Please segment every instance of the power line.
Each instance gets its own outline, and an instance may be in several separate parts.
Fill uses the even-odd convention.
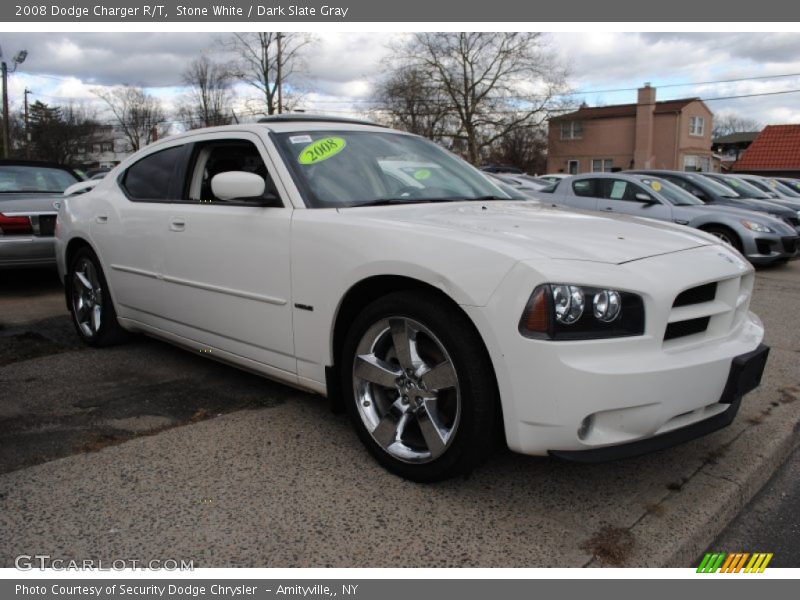
[[[697,86],[704,85],[739,82],[793,77],[800,77],[800,73],[785,74],[749,77],[732,79],[714,80],[698,82],[691,82],[668,84],[652,86],[659,89],[668,88]],[[609,93],[629,91],[638,91],[639,88],[619,88],[615,89],[595,90],[580,90],[563,94],[560,95],[583,95],[603,93]]]
[[[744,77],[738,78],[710,80],[697,82],[684,82],[652,86],[659,89],[722,84],[796,77],[800,77],[800,73],[782,74]],[[636,91],[638,87],[620,88],[578,90],[554,94],[555,97]],[[380,101],[375,100],[354,98],[343,101],[330,99],[322,99],[315,101],[319,103],[379,104]],[[45,78],[60,81],[71,81],[77,79],[83,83],[83,80],[73,76],[67,77],[25,72],[26,75]],[[147,89],[152,89],[160,87],[185,87],[182,83],[162,86],[143,86]],[[530,96],[506,96],[506,99],[524,100]]]

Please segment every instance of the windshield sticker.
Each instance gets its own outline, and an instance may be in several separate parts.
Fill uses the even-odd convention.
[[[416,171],[413,175],[415,179],[421,181],[430,178],[432,174],[430,170],[426,169],[421,169]]]
[[[346,146],[346,142],[343,138],[337,137],[330,137],[318,140],[303,148],[298,156],[298,163],[305,165],[311,165],[331,158],[343,150]]]
[[[650,184],[651,187],[654,191],[659,192],[661,191],[662,187],[661,183],[656,181],[652,181]]]
[[[739,187],[740,184],[739,183],[737,180],[730,180],[731,185],[733,185],[735,187]]]
[[[297,136],[291,136],[288,140],[293,144],[305,143],[307,144],[313,141],[310,135],[301,135]]]

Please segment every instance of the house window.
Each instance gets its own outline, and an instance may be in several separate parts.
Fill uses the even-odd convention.
[[[704,118],[702,117],[693,116],[689,118],[689,134],[695,136],[702,136],[704,133]]]
[[[561,123],[561,140],[568,140],[581,139],[583,131],[581,121],[566,121]]]
[[[684,167],[683,171],[696,172],[711,172],[711,159],[707,156],[685,155],[683,161]]]
[[[613,159],[592,159],[592,172],[612,172],[613,168]]]
[[[573,175],[578,174],[579,170],[579,161],[577,160],[569,160],[567,164],[568,164],[568,168],[567,170],[568,174]]]
[[[113,142],[102,142],[101,145],[101,151],[104,152],[113,152]]]

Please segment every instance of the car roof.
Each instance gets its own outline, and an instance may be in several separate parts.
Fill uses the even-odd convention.
[[[386,128],[386,126],[371,121],[353,118],[321,115],[290,113],[283,113],[285,114],[271,115],[258,119],[257,123],[264,124],[300,123],[317,122],[367,125],[377,127]]]
[[[261,122],[236,124],[195,129],[165,137],[147,146],[147,148],[155,148],[174,141],[215,133],[236,133],[249,132],[258,134],[266,130],[277,133],[303,132],[312,130],[323,131],[361,131],[390,132],[394,134],[414,136],[412,134],[366,121],[344,118],[313,115],[300,115],[304,118],[294,115],[283,117],[279,115],[274,115],[275,118],[264,118]]]
[[[573,176],[577,179],[584,178],[596,178],[600,179],[615,178],[617,179],[622,178],[630,178],[639,181],[646,179],[658,178],[658,175],[648,173],[636,172],[621,171],[617,172],[608,172],[586,173]]]

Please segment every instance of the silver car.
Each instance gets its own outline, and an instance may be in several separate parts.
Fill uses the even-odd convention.
[[[55,266],[54,230],[59,202],[65,189],[79,181],[79,176],[71,170],[58,164],[30,161],[0,160],[0,269]]]
[[[719,205],[710,206],[670,182],[648,175],[616,173],[575,176],[561,182],[552,193],[552,201],[556,204],[583,209],[626,214],[672,222],[700,229],[721,238],[742,253],[753,264],[764,265],[787,261],[798,256],[798,242],[800,238],[794,228],[780,220],[763,213]]]

